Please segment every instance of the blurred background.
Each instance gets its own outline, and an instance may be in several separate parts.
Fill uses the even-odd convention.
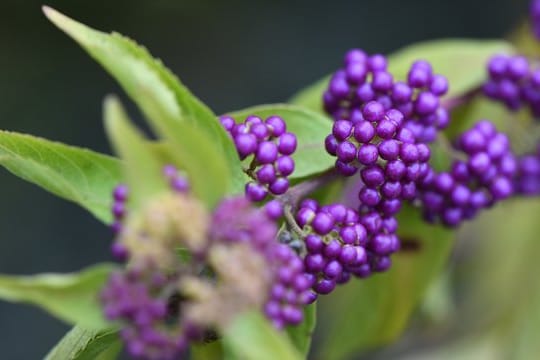
[[[449,37],[494,38],[502,37],[521,21],[527,11],[527,0],[428,0],[296,1],[274,0],[262,1],[162,0],[72,1],[50,0],[47,4],[84,23],[105,31],[116,30],[135,39],[146,46],[181,78],[185,84],[217,113],[259,104],[285,101],[299,89],[318,79],[339,65],[342,55],[350,47],[361,47],[370,52],[389,53],[405,45],[422,40]],[[37,1],[1,0],[0,8],[0,128],[31,134],[108,153],[110,149],[104,136],[101,119],[101,101],[107,93],[121,93],[109,76],[69,39],[46,20]],[[11,274],[76,271],[95,262],[109,260],[108,251],[111,235],[106,228],[81,209],[20,180],[1,169],[0,176],[0,272]],[[0,303],[0,341],[3,359],[38,359],[70,328],[34,307]],[[133,117],[140,115],[131,107]]]

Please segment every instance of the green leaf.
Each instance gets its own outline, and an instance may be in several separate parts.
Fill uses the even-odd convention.
[[[493,209],[479,217],[461,234],[467,241],[476,241],[474,249],[479,249],[473,256],[462,261],[458,275],[463,285],[462,298],[459,308],[462,321],[472,327],[481,324],[498,322],[503,327],[508,327],[508,319],[519,316],[521,311],[528,313],[529,319],[535,311],[540,312],[539,302],[530,300],[540,299],[540,285],[537,280],[540,266],[537,260],[540,249],[538,238],[540,227],[538,216],[540,212],[540,201],[537,197],[527,199],[510,199],[499,204]]]
[[[126,180],[131,190],[130,202],[136,208],[156,194],[167,190],[167,185],[162,174],[162,165],[158,158],[150,147],[141,133],[132,125],[120,103],[115,97],[107,97],[104,103],[105,128],[114,148],[124,161],[124,168]]]
[[[514,50],[508,42],[498,40],[444,39],[424,42],[407,47],[395,53],[390,56],[390,70],[398,79],[405,79],[411,64],[418,59],[426,59],[433,65],[434,71],[447,77],[450,84],[449,93],[445,96],[450,98],[462,95],[476,88],[486,80],[486,72],[485,67],[490,57],[497,53],[510,53]]]
[[[80,326],[74,326],[46,356],[44,360],[111,360],[115,359],[120,351],[122,346],[116,330],[88,330]]]
[[[540,51],[540,45],[530,22],[525,21],[512,30],[508,37],[509,41],[513,44],[516,49],[516,52],[530,58],[535,58]]]
[[[537,121],[532,117],[528,109],[524,109],[519,112],[514,112],[510,111],[502,104],[483,97],[479,97],[459,107],[452,112],[452,121],[450,127],[444,131],[452,140],[459,134],[470,127],[481,119],[487,119],[496,125],[497,129],[506,133],[510,138],[513,150],[519,153],[534,151],[537,140],[540,134],[540,128]]]
[[[264,118],[274,115],[282,116],[287,125],[287,130],[293,133],[297,136],[298,146],[296,152],[292,155],[296,166],[291,178],[299,178],[309,176],[324,171],[335,165],[335,159],[325,151],[324,142],[326,137],[331,131],[332,123],[330,119],[315,112],[307,110],[297,106],[282,104],[272,104],[270,105],[263,105],[232,112],[229,114],[239,121],[243,121],[248,115],[255,115]]]
[[[434,278],[439,274],[450,252],[454,233],[439,226],[433,226],[423,222],[417,210],[407,207],[400,212],[398,219],[400,225],[399,233],[403,246],[401,251],[393,256],[393,266],[387,273],[375,275],[365,280],[356,280],[338,289],[331,296],[319,299],[319,328],[325,333],[321,335],[324,339],[316,351],[324,359],[343,359],[354,353],[392,342],[402,333],[411,315]]]
[[[436,346],[419,346],[418,349],[409,355],[400,356],[400,360],[431,360],[435,359],[440,360],[474,360],[483,359],[498,360],[509,359],[501,354],[501,344],[498,338],[491,333],[483,333],[481,334],[472,334],[466,338],[455,341],[452,339],[447,344],[446,342]],[[511,359],[517,359],[513,357]]]
[[[173,124],[174,129],[179,134],[176,138],[164,143],[151,143],[144,139],[142,134],[132,126],[118,100],[112,96],[105,100],[105,120],[107,132],[113,143],[115,148],[125,160],[128,182],[133,189],[132,193],[134,197],[141,197],[148,198],[168,188],[162,174],[162,166],[167,163],[171,163],[185,170],[189,175],[190,182],[194,193],[212,207],[225,195],[227,186],[224,175],[227,171],[225,162],[219,162],[219,157],[209,139],[197,128],[186,122]]]
[[[171,156],[175,159],[175,163],[186,171],[189,175],[190,183],[191,187],[198,198],[203,199],[211,209],[227,193],[228,183],[230,179],[227,176],[229,170],[221,155],[213,145],[211,140],[198,128],[187,122],[177,122],[171,125],[171,132],[176,133],[175,137],[170,139],[169,146]],[[244,185],[247,180],[243,180]]]
[[[316,322],[317,318],[316,313],[316,304],[314,303],[304,308],[304,319],[302,323],[296,326],[290,326],[286,329],[289,337],[300,353],[307,357],[310,349],[311,341],[312,336],[315,329]]]
[[[531,295],[527,294],[527,298],[521,306],[517,310],[511,325],[511,327],[506,327],[506,323],[501,324],[503,330],[500,343],[503,343],[504,338],[508,340],[504,350],[505,359],[529,359],[532,354],[540,354],[540,344],[538,341],[538,335],[540,331],[540,290],[537,286]],[[507,329],[511,330],[510,335],[503,332]],[[538,271],[538,267],[536,267],[535,271]]]
[[[537,280],[540,267],[537,258],[540,251],[540,242],[538,242],[540,203],[539,198],[513,198],[500,203],[494,208],[483,213],[460,232],[460,250],[458,254],[458,265],[453,271],[455,285],[454,290],[459,289],[459,296],[453,298],[457,305],[444,327],[447,331],[437,337],[454,340],[449,345],[443,345],[424,354],[412,354],[411,359],[529,359],[540,352],[538,337],[540,329],[540,284]]]
[[[496,40],[443,39],[423,42],[409,46],[389,56],[389,70],[397,80],[405,80],[410,66],[416,59],[424,59],[430,61],[435,72],[446,76],[449,80],[450,88],[446,98],[458,97],[477,87],[484,82],[486,76],[485,65],[490,57],[496,53],[509,53],[513,51],[511,45],[507,42]],[[322,112],[322,95],[326,88],[329,78],[328,76],[323,79],[301,91],[291,99],[292,103],[317,111]],[[340,65],[336,61],[336,66]]]
[[[298,360],[302,358],[285,335],[275,330],[261,314],[253,312],[238,316],[228,328],[224,331],[224,345],[234,359],[258,360]]]
[[[4,131],[0,131],[0,164],[15,175],[35,184],[60,197],[69,200],[78,204],[86,209],[103,222],[110,222],[111,218],[110,211],[112,189],[120,180],[120,163],[117,159],[85,149],[74,147],[28,135]]]
[[[18,302],[27,303],[38,306],[55,316],[69,323],[77,324],[94,329],[101,329],[107,326],[107,322],[103,318],[97,295],[115,266],[108,264],[101,264],[86,269],[78,273],[64,274],[42,274],[31,276],[18,276],[0,275],[0,299],[11,302]]]
[[[192,344],[190,348],[190,360],[222,360],[224,356],[222,342],[221,340],[217,340],[210,343],[205,344],[197,343]]]
[[[146,116],[154,130],[162,137],[179,142],[185,140],[181,132],[182,128],[175,127],[176,123],[186,122],[197,128],[199,133],[204,134],[209,139],[207,143],[212,149],[216,162],[222,163],[225,170],[220,176],[220,180],[226,182],[228,191],[237,192],[242,192],[245,179],[241,170],[241,165],[232,142],[210,109],[194,96],[160,61],[153,58],[146,49],[138,45],[133,41],[115,33],[109,34],[92,29],[67,17],[48,7],[43,7],[44,13],[53,23],[76,41],[117,80],[126,92],[139,107]],[[197,152],[199,148],[190,148],[190,152]]]

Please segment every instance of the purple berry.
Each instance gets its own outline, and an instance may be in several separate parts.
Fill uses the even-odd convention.
[[[327,152],[331,155],[336,156],[339,143],[336,138],[332,135],[328,135],[325,139],[325,148]]]
[[[339,144],[337,148],[336,154],[339,160],[345,163],[349,163],[353,161],[355,159],[357,152],[356,146],[352,143],[348,141],[344,141]]]
[[[246,195],[251,201],[258,202],[264,200],[268,192],[267,191],[263,186],[255,183],[249,182],[246,186],[246,190],[245,188]]]
[[[346,78],[349,83],[358,85],[364,83],[368,72],[367,66],[366,66],[365,62],[349,62],[346,67],[345,72],[346,70]]]
[[[346,54],[344,58],[344,65],[348,65],[352,63],[366,63],[368,58],[366,53],[363,50],[359,49],[350,49]]]
[[[283,206],[279,200],[271,200],[264,206],[266,214],[272,219],[276,220],[282,217],[283,215]]]
[[[269,187],[270,192],[276,195],[280,195],[283,194],[288,190],[289,186],[289,182],[286,178],[282,177],[278,177],[275,181],[270,184]]]
[[[406,84],[402,82],[398,82],[394,83],[391,96],[394,103],[398,104],[402,104],[407,103],[411,100],[413,92],[411,88]]]
[[[296,150],[297,144],[297,140],[295,135],[291,133],[283,133],[278,139],[279,144],[278,145],[278,149],[281,154],[286,155],[291,155]]]
[[[281,117],[277,116],[269,116],[265,121],[266,124],[270,127],[272,134],[274,137],[278,137],[282,135],[286,130],[286,126],[284,121]]]
[[[276,164],[277,169],[279,173],[283,176],[288,176],[294,172],[295,166],[294,160],[289,156],[282,156],[277,159]]]
[[[338,160],[336,160],[335,167],[338,172],[344,176],[348,177],[353,175],[357,172],[358,168],[354,165],[345,163],[345,162]]]
[[[347,139],[351,134],[353,129],[353,125],[350,121],[344,120],[339,120],[335,122],[334,123],[332,133],[337,140],[339,141],[343,141]]]
[[[256,172],[257,181],[263,184],[268,184],[274,182],[276,178],[276,172],[273,165],[271,164],[266,164],[259,168]]]
[[[371,141],[375,135],[375,129],[373,125],[369,122],[367,121],[363,121],[358,123],[354,126],[354,137],[358,142],[363,143],[367,143]]]
[[[257,138],[252,134],[237,134],[234,139],[235,145],[238,152],[241,157],[244,158],[254,153],[257,149]]]
[[[367,121],[376,122],[380,121],[384,115],[385,111],[384,107],[378,102],[374,101],[371,101],[366,104],[363,109],[363,115],[364,117]]]
[[[313,220],[312,224],[313,230],[317,233],[321,235],[325,235],[329,233],[333,228],[334,224],[334,220],[331,215],[321,212],[319,212],[315,217]]]
[[[439,101],[437,96],[430,92],[421,92],[418,96],[415,103],[415,109],[418,114],[423,115],[427,115],[431,114],[435,112],[439,105]]]
[[[221,116],[219,119],[219,120],[221,124],[225,129],[226,131],[230,132],[233,128],[235,124],[235,119],[229,116]]]
[[[437,96],[441,96],[445,94],[448,90],[448,83],[447,78],[441,75],[433,75],[431,83],[429,88],[431,92],[432,93]]]
[[[127,199],[129,194],[129,190],[126,184],[119,184],[114,188],[113,193],[114,200],[118,201],[119,202],[125,202]]]
[[[375,54],[375,55],[370,56],[367,61],[370,70],[373,72],[386,70],[387,66],[387,61],[385,57],[383,55],[379,54]]]
[[[373,164],[377,161],[379,154],[377,147],[373,145],[369,144],[367,145],[363,145],[358,149],[357,158],[360,163],[364,165],[369,165]]]
[[[322,294],[327,294],[333,291],[336,285],[335,281],[328,279],[321,279],[315,284],[313,288],[317,293]]]
[[[256,153],[256,158],[259,163],[264,164],[268,164],[273,162],[277,159],[278,153],[278,149],[275,143],[270,141],[265,141],[260,143]]]
[[[373,76],[372,85],[373,89],[378,92],[385,92],[390,91],[393,85],[393,78],[391,74],[387,72],[383,71],[378,71],[374,73],[373,72]]]

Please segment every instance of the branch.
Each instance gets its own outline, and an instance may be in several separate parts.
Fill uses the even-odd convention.
[[[441,104],[442,107],[449,111],[451,111],[460,106],[465,104],[473,99],[478,95],[481,94],[481,88],[479,87],[471,90],[460,96],[449,98],[442,101]]]
[[[302,182],[292,187],[284,194],[276,197],[285,207],[289,206],[294,210],[302,199],[316,190],[343,176],[337,172],[334,168],[333,168],[316,177]]]

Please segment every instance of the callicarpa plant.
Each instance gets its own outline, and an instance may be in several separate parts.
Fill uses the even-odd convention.
[[[535,262],[540,249],[524,245],[514,234],[536,234],[537,221],[520,215],[540,212],[540,154],[535,118],[540,117],[540,65],[520,52],[535,46],[533,35],[540,36],[540,1],[532,1],[530,29],[517,31],[513,41],[439,40],[413,45],[387,57],[353,48],[335,60],[336,71],[294,96],[288,104],[262,105],[217,116],[144,48],[116,33],[109,34],[93,30],[45,6],[43,10],[50,21],[76,41],[115,78],[144,115],[155,137],[149,138],[134,126],[116,96],[104,98],[105,130],[118,158],[26,135],[0,131],[0,163],[10,172],[82,207],[111,228],[111,252],[117,263],[99,264],[75,274],[47,274],[28,277],[0,276],[0,299],[35,304],[75,327],[47,354],[46,359],[113,359],[123,353],[140,359],[305,359],[340,359],[392,343],[400,337],[415,310],[414,325],[407,330],[409,344],[421,344],[429,332],[441,333],[459,345],[457,353],[447,346],[430,358],[458,358],[487,355],[481,351],[488,343],[492,349],[487,358],[530,358],[538,348],[534,319],[540,319],[539,294],[536,277],[512,265]],[[451,276],[444,267],[459,233],[482,239],[475,268],[465,254],[460,258],[472,287],[462,308],[452,308]],[[320,333],[312,345],[317,303],[322,307]],[[526,291],[513,285],[519,276],[531,280]],[[498,274],[496,283],[482,280],[482,275],[492,271]],[[475,292],[490,296],[490,305],[484,307]],[[460,332],[479,342],[458,343]]]

